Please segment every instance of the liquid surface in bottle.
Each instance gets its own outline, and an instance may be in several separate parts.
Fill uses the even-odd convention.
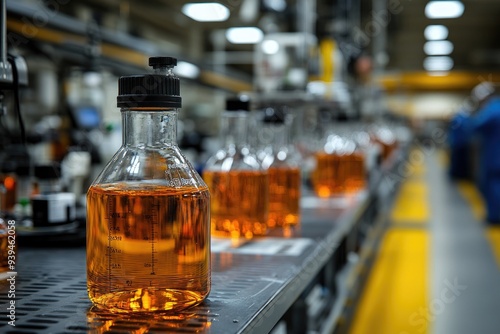
[[[89,297],[94,304],[113,312],[178,311],[200,303],[206,298],[210,289],[210,228],[209,213],[210,199],[208,189],[187,188],[175,189],[168,187],[135,182],[92,186],[87,194],[87,276]]]
[[[330,154],[321,152],[316,154],[317,166],[311,176],[314,192],[320,197],[326,198],[331,196],[357,192],[365,187],[366,181],[364,163],[364,157],[361,153],[345,154],[346,155]]]
[[[299,223],[299,209],[300,189],[301,181],[299,168],[271,168],[269,170],[269,194],[270,200],[268,226],[271,228],[279,226],[292,226]]]
[[[210,189],[211,199],[211,227],[213,236],[238,238],[240,237],[251,238],[254,236],[264,236],[267,232],[267,225],[269,201],[268,175],[267,171],[238,171],[225,172],[215,171],[204,171],[203,178]]]

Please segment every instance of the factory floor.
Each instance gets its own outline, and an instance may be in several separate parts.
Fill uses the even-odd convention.
[[[451,182],[446,175],[446,154],[442,151],[431,149],[415,148],[408,157],[407,172],[390,214],[390,226],[381,243],[380,249],[361,296],[350,330],[350,334],[468,334],[472,333],[491,334],[500,334],[500,226],[492,227],[483,223],[484,207],[480,195],[472,183],[462,182]]]

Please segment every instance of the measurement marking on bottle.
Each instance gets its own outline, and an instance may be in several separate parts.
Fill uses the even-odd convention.
[[[118,283],[119,275],[114,275],[114,271],[122,271],[121,255],[124,253],[120,246],[120,245],[123,240],[121,224],[118,222],[125,221],[125,223],[128,216],[127,212],[116,212],[116,203],[114,198],[108,197],[106,205],[107,210],[105,218],[108,224],[108,244],[106,249],[106,253],[108,261],[108,288],[110,293],[111,292],[121,287]],[[125,201],[124,205],[128,208],[128,201]]]
[[[114,247],[108,246],[108,254],[121,253],[122,253],[122,250]]]
[[[144,217],[150,221],[151,231],[150,239],[151,247],[151,275],[156,275],[155,270],[155,254],[157,253],[155,250],[155,242],[156,244],[155,235],[156,235],[155,226],[157,224],[157,220],[155,218],[156,212],[155,208],[157,205],[159,209],[159,202],[156,206],[154,202],[151,205],[151,214],[144,215],[146,216]]]
[[[108,214],[106,218],[108,219],[108,249],[112,248],[111,247],[111,236],[113,224],[113,221],[111,213],[114,211],[113,208],[113,201],[108,196],[107,203]],[[109,292],[113,291],[112,290],[112,274],[111,270],[112,270],[111,264],[112,258],[111,252],[108,252],[108,272]]]

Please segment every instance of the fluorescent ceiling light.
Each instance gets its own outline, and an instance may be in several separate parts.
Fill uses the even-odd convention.
[[[197,66],[191,63],[183,61],[178,61],[177,65],[175,66],[173,70],[175,74],[181,77],[183,77],[191,79],[195,79],[199,76],[200,70]]]
[[[443,40],[447,38],[449,32],[447,27],[443,25],[430,25],[426,27],[424,31],[424,35],[427,40]]]
[[[464,11],[464,6],[462,2],[458,1],[431,1],[427,3],[425,9],[425,13],[426,17],[432,19],[455,18],[461,17]]]
[[[433,57],[429,57],[425,58],[423,66],[424,66],[425,70],[430,71],[448,71],[452,69],[454,64],[453,59],[447,56],[437,56]]]
[[[209,3],[189,3],[185,4],[182,8],[182,12],[187,16],[197,21],[202,22],[218,22],[228,20],[230,13],[228,8],[220,3],[211,2]]]
[[[287,6],[287,5],[285,0],[264,0],[264,3],[268,8],[278,12],[281,12],[285,10]]]
[[[449,41],[446,40],[442,41],[429,41],[424,44],[424,52],[428,55],[447,55],[451,54],[454,48],[453,44]]]
[[[234,27],[226,30],[226,37],[228,41],[234,44],[255,44],[260,42],[263,38],[263,32],[259,28],[253,27]]]
[[[280,47],[278,42],[275,40],[267,39],[269,40],[264,40],[262,43],[262,49],[264,53],[269,55],[276,54],[279,50]]]
[[[90,87],[95,87],[99,86],[102,82],[102,74],[98,72],[88,71],[90,72],[85,72],[83,75],[83,80],[84,84]]]

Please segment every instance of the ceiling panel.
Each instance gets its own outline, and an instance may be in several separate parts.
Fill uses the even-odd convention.
[[[449,28],[449,39],[454,45],[454,50],[451,55],[455,64],[454,69],[461,70],[500,70],[500,59],[494,61],[493,55],[500,50],[500,38],[497,34],[500,30],[500,1],[494,0],[463,0],[465,10],[462,17],[454,19],[446,19],[432,20],[425,17],[424,10],[427,1],[411,1],[395,19],[395,24],[391,25],[389,31],[388,49],[390,60],[389,69],[422,70],[423,60],[426,56],[423,51],[423,45],[425,41],[423,34],[425,27],[430,24],[443,24]]]

